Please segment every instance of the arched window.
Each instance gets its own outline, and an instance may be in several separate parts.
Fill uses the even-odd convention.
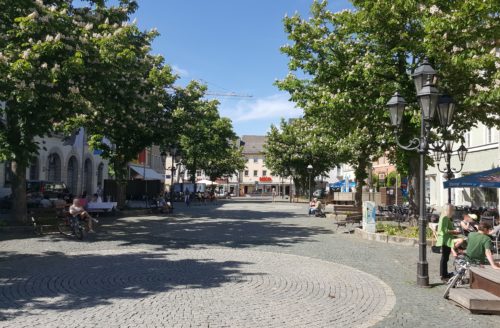
[[[48,178],[47,176],[48,181],[53,182],[61,182],[61,160],[58,154],[54,153],[53,153],[48,156]]]
[[[77,190],[78,184],[78,164],[77,160],[75,156],[73,156],[69,159],[67,169],[67,187],[71,194],[76,195],[77,195],[78,189]]]
[[[101,163],[98,165],[97,172],[97,186],[102,189],[103,187],[103,183],[104,165],[105,164]]]

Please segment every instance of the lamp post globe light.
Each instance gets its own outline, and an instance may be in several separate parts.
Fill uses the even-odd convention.
[[[309,176],[309,201],[313,200],[312,199],[311,181],[311,176],[313,169],[313,167],[310,163],[307,167],[307,169]]]
[[[417,265],[417,285],[423,287],[429,287],[428,264],[426,250],[426,230],[427,224],[425,200],[425,157],[429,150],[433,150],[433,159],[438,162],[446,151],[446,147],[450,145],[445,142],[435,142],[431,147],[429,144],[431,125],[437,110],[440,125],[445,131],[450,126],[455,109],[455,105],[450,96],[440,96],[439,92],[435,85],[437,78],[436,71],[432,68],[427,59],[423,59],[425,60],[417,67],[412,75],[417,93],[417,97],[421,115],[420,136],[412,139],[408,145],[402,145],[398,139],[398,131],[402,126],[402,121],[407,102],[403,98],[397,91],[391,98],[387,104],[390,113],[391,123],[393,125],[396,142],[400,148],[407,150],[416,150],[419,154],[419,217],[418,221],[419,231],[419,236],[418,240],[419,248],[419,253]],[[461,156],[463,155],[463,147],[461,147]],[[465,156],[462,157],[465,161]]]

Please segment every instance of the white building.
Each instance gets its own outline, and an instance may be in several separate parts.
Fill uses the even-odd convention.
[[[72,194],[79,195],[85,190],[88,194],[96,193],[98,187],[103,188],[104,179],[108,179],[108,163],[93,151],[89,149],[88,145],[84,141],[83,128],[68,140],[63,140],[63,135],[56,135],[51,137],[37,138],[40,147],[38,156],[27,170],[26,173],[27,180],[43,180],[53,182],[64,182]],[[0,163],[0,196],[11,194],[11,185],[10,162]]]
[[[275,190],[277,193],[280,192],[287,196],[290,191],[290,180],[286,177],[281,177],[272,173],[270,169],[266,167],[265,163],[264,146],[267,141],[267,136],[245,135],[240,139],[244,142],[243,154],[246,159],[246,165],[244,170],[239,173],[239,192],[242,197],[246,194],[256,193],[268,194]]]
[[[499,130],[495,128],[489,128],[481,123],[477,125],[464,135],[465,143],[465,147],[469,150],[461,173],[455,174],[455,178],[487,170],[498,167],[500,163]],[[498,205],[498,192],[496,188],[451,188],[451,200],[454,205],[490,206]],[[443,188],[443,182],[446,181],[444,174],[439,172],[437,166],[427,168],[426,174],[426,188],[427,204],[432,205],[441,206],[448,202],[448,190]],[[451,159],[451,167],[457,169],[461,166],[456,153],[454,153]],[[438,166],[442,169],[446,166],[443,158]],[[457,149],[459,145],[455,145],[454,149]]]

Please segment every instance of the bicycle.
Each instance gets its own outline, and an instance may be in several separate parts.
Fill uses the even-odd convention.
[[[471,263],[466,257],[462,257],[460,258],[456,258],[454,261],[455,270],[454,275],[448,282],[448,286],[445,290],[443,297],[448,300],[448,296],[451,289],[460,286],[465,285],[469,283],[469,271]]]
[[[30,211],[29,216],[30,214],[31,222],[33,227],[33,231],[35,235],[39,236],[43,235],[43,233],[42,226],[39,226],[35,217],[35,213],[32,211]]]
[[[73,236],[80,240],[84,239],[84,231],[85,233],[84,222],[80,218],[69,215],[64,215],[66,216],[61,217],[57,227],[58,227],[58,231],[62,234],[66,236]]]

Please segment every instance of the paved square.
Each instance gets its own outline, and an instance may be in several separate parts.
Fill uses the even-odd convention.
[[[436,325],[443,327],[494,327],[500,325],[500,316],[472,315],[442,298],[444,286],[437,284],[437,256],[429,253],[432,289],[423,289],[415,286],[417,248],[371,242],[337,231],[330,219],[307,217],[305,205],[259,201],[232,200],[215,206],[177,207],[173,217],[143,216],[105,219],[98,233],[82,242],[55,235],[26,238],[4,235],[0,244],[0,327],[305,327],[428,327]]]

